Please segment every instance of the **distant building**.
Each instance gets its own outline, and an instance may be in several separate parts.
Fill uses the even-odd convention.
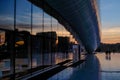
[[[58,51],[67,52],[69,49],[70,42],[70,38],[69,37],[65,37],[59,36],[58,39]]]
[[[57,40],[57,36],[56,32],[40,32],[42,33],[37,33],[36,37],[36,41],[34,37],[33,45],[38,46],[39,46],[40,50],[42,51],[40,52],[55,52],[57,49],[57,43],[56,45]]]

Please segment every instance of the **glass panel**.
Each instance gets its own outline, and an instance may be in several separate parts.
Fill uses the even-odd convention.
[[[71,37],[70,36],[70,32],[68,32],[63,26],[63,36]]]
[[[47,15],[49,14],[44,13],[44,32],[48,32],[49,31],[50,33],[51,29],[51,16]]]
[[[6,75],[10,74],[10,65],[11,61],[10,63],[11,59],[10,61],[11,57],[10,58],[11,55],[9,51],[11,50],[9,49],[10,45],[9,42],[10,44],[10,33],[8,31],[6,31],[0,30],[0,77],[2,77]],[[8,32],[9,33],[9,37],[8,34]]]
[[[32,19],[33,21],[32,25],[33,23],[33,31],[32,29],[33,33],[31,34],[36,35],[36,33],[43,32],[42,19],[43,21],[43,10],[38,7],[37,7],[33,5],[33,15],[32,13],[33,17]]]
[[[29,1],[25,0],[16,0],[17,5],[16,8],[16,28],[20,31],[24,31],[22,30],[32,32],[30,31],[31,29],[31,25],[30,27],[31,23],[31,3]],[[22,6],[21,7],[21,5],[22,5]]]
[[[52,31],[56,31],[57,33],[58,26],[57,28],[58,22],[55,18],[52,17]]]
[[[52,32],[50,31],[52,31],[51,24],[51,16],[47,15],[49,14],[44,13],[44,28],[43,41],[44,41],[43,44],[43,56],[44,60],[43,58],[44,62],[43,64],[46,65],[50,65],[51,64],[50,60],[51,62],[51,36]]]
[[[31,3],[27,0],[16,0],[16,5],[17,3],[16,8],[16,29],[17,27],[16,34],[17,32],[16,37],[16,41],[15,39],[16,43],[15,45],[16,51],[16,58],[15,62],[16,64],[15,66],[16,72],[20,72],[28,69],[31,68],[31,34],[30,36],[31,28]]]
[[[5,29],[13,30],[14,26],[13,28],[14,23],[13,25],[14,21],[14,0],[0,0],[0,28]]]
[[[43,20],[43,10],[42,10],[39,8],[35,6],[33,6],[33,15],[32,13],[33,17],[33,28],[32,32],[33,30],[32,43],[32,68],[39,67],[37,66],[42,66],[42,61],[43,57],[42,59],[42,53],[43,41],[43,37],[40,35],[43,31],[43,22],[42,24]]]
[[[62,25],[58,23],[58,33],[57,31],[58,36],[63,36],[63,26]]]
[[[11,58],[12,58],[14,43],[13,45],[14,41],[13,43],[14,40],[12,32],[14,32],[11,30],[14,30],[14,0],[0,0],[0,80],[1,78],[1,77],[9,75],[11,73],[13,73],[13,71],[11,70],[13,66],[12,63]]]
[[[40,66],[39,70],[40,69],[45,67],[59,63],[67,59],[69,54],[67,53],[69,42],[70,33],[65,29],[63,25],[59,24],[57,20],[44,12],[39,8],[34,5],[30,5],[32,4],[27,0],[16,0],[16,11],[16,15],[14,15],[14,2],[15,0],[1,0],[0,5],[0,49],[0,77],[14,72],[13,70],[15,64],[15,72],[18,73],[16,76],[17,77],[25,75],[30,72],[38,69],[39,68],[35,68]],[[16,16],[16,28],[14,31],[14,16]],[[33,9],[33,13],[32,13],[31,9],[32,11],[31,6]],[[13,33],[13,32],[15,31],[15,37]],[[14,57],[15,55],[15,60],[14,61]],[[15,40],[15,45],[14,43]],[[30,69],[33,68],[32,70]],[[58,37],[59,35],[59,39]]]

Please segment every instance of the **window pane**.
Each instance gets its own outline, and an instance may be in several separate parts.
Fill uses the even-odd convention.
[[[32,35],[33,33],[32,39],[33,43],[32,41],[32,54],[33,52],[32,59],[32,68],[35,68],[39,66],[42,66],[42,58],[43,60],[42,55],[42,50],[43,44],[42,46],[43,42],[42,44],[43,40],[43,38],[39,35],[38,34],[42,32],[43,32],[43,22],[42,24],[43,16],[43,11],[39,8],[35,6],[33,6],[33,15],[32,13],[33,17],[33,30],[31,31],[33,31]]]
[[[10,57],[11,55],[9,51],[11,50],[8,47],[10,47],[10,44],[9,44],[10,43],[10,33],[6,31],[0,30],[0,77],[10,74],[10,59],[12,58]],[[9,33],[9,37],[8,37],[8,33]],[[9,46],[8,45],[9,45]]]
[[[43,10],[33,5],[33,15],[32,13],[33,17],[32,19],[33,21],[33,31],[32,29],[33,33],[31,34],[35,34],[34,35],[39,32],[44,32],[42,31],[43,29],[42,23],[43,17]]]
[[[13,49],[14,45],[13,38],[14,40],[13,36],[12,32],[14,32],[11,30],[14,30],[14,0],[0,0],[0,78],[4,76],[9,75],[11,72],[12,74],[11,70],[13,65],[10,64],[12,64],[11,60],[12,56],[11,53],[12,55],[14,51]]]
[[[0,28],[5,29],[13,30],[14,20],[14,0],[0,0]]]
[[[55,18],[52,18],[52,31],[56,31],[57,33],[58,26],[57,28],[58,22]]]
[[[49,14],[44,13],[44,32],[52,31],[51,30],[51,16],[47,15]]]
[[[31,35],[30,36],[31,28],[31,3],[27,0],[16,0],[16,5],[17,3],[16,8],[16,27],[18,31],[15,32],[17,32],[16,37],[16,42],[15,46],[16,50],[16,61],[15,59],[16,67],[16,72],[20,72],[28,69],[31,68],[31,60],[30,62],[31,58],[31,37],[30,39]]]
[[[29,31],[30,33],[31,28],[30,24],[31,26],[31,3],[29,1],[25,0],[16,0],[16,5],[17,3],[16,10],[16,28],[20,31],[24,31],[22,30],[27,31]]]

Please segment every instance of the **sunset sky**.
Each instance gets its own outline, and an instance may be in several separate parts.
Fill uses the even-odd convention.
[[[120,43],[120,0],[100,0],[100,10],[101,22],[102,26],[101,31],[102,32],[101,41],[104,43]]]

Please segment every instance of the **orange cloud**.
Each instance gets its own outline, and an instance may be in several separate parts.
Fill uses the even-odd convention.
[[[102,42],[105,43],[120,43],[120,27],[113,27],[111,28],[104,28],[102,31]]]

